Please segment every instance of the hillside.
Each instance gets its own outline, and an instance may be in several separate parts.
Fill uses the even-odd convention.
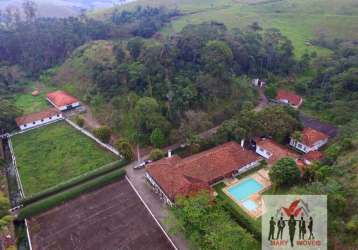
[[[328,50],[310,45],[310,41],[323,36],[342,39],[358,39],[358,3],[353,0],[280,0],[227,0],[211,1],[200,0],[196,1],[180,0],[165,1],[143,0],[138,1],[119,8],[128,9],[140,4],[145,5],[165,5],[170,8],[177,8],[182,11],[184,15],[176,19],[161,31],[165,34],[171,34],[182,29],[185,25],[199,23],[212,20],[223,22],[230,28],[243,28],[252,23],[257,22],[264,28],[277,28],[292,41],[295,48],[295,54],[300,57],[306,50],[309,52],[315,51],[322,54],[326,54]],[[96,12],[97,17],[108,16],[111,10]]]

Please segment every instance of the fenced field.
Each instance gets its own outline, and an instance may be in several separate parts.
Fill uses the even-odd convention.
[[[24,191],[26,197],[31,195],[92,170],[96,169],[102,166],[118,159],[118,157],[100,146],[94,141],[75,129],[65,122],[58,122],[53,124],[24,133],[13,136],[12,139],[13,148],[15,153],[17,166]]]

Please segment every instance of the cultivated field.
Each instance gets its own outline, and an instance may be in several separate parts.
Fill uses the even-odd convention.
[[[144,206],[125,178],[116,183],[107,186],[101,189],[77,198],[42,214],[34,217],[29,220],[29,228],[33,249],[113,249],[134,249],[138,250],[143,249],[147,250],[152,249],[158,250],[165,249],[173,249],[169,242],[154,220]]]
[[[95,169],[116,160],[116,156],[102,148],[91,139],[82,134],[63,121],[27,132],[23,134],[15,135],[12,139],[14,149],[18,168],[25,195],[28,196],[87,172]]]

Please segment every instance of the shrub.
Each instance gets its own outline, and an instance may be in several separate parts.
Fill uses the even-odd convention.
[[[84,118],[82,116],[78,116],[75,121],[78,126],[83,127],[85,122]]]
[[[294,160],[290,158],[283,158],[277,162],[270,170],[269,174],[270,178],[274,185],[281,186],[281,185],[285,185],[289,186],[294,184],[298,182],[300,178],[300,172]]]
[[[163,158],[164,158],[165,155],[163,151],[159,149],[155,149],[151,151],[149,158],[154,161],[159,160]]]
[[[155,128],[151,134],[150,140],[153,146],[157,147],[155,148],[160,148],[164,146],[166,144],[166,140],[165,136],[162,131],[161,129],[157,128],[156,129]]]
[[[118,140],[115,144],[116,149],[117,149],[122,156],[127,160],[130,161],[134,160],[134,153],[132,148],[129,142],[125,140]]]
[[[90,180],[102,175],[106,174],[112,171],[120,168],[126,165],[129,162],[126,160],[120,160],[122,161],[117,161],[103,166],[90,172],[84,174],[67,181],[55,186],[38,193],[29,197],[27,197],[21,200],[21,204],[25,206],[31,203],[38,201],[47,197],[63,191]]]
[[[105,143],[108,143],[110,140],[111,134],[111,130],[107,126],[103,126],[98,128],[97,128],[93,130],[93,134],[100,140]]]
[[[119,179],[124,177],[126,173],[124,169],[116,170],[92,180],[88,181],[70,189],[54,195],[47,198],[31,204],[21,209],[18,215],[17,220],[21,221],[25,219],[41,213],[56,206],[63,204],[63,203],[79,196],[85,193],[98,189]]]

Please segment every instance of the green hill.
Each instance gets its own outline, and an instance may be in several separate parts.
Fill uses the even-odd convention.
[[[139,0],[139,1],[120,8],[132,8],[138,5],[164,5],[170,8],[176,8],[182,11],[183,15],[176,19],[161,31],[165,34],[170,34],[179,31],[187,24],[194,24],[212,20],[223,22],[230,28],[243,28],[252,23],[257,21],[263,28],[277,28],[293,42],[296,55],[300,56],[306,51],[310,52],[315,51],[324,55],[328,50],[317,47],[311,45],[309,41],[324,36],[332,38],[347,39],[358,39],[358,3],[353,0],[220,0],[216,1],[210,0],[199,0],[195,1],[183,0],[174,0],[170,1],[156,0]],[[95,13],[99,16],[108,16],[111,10]]]

